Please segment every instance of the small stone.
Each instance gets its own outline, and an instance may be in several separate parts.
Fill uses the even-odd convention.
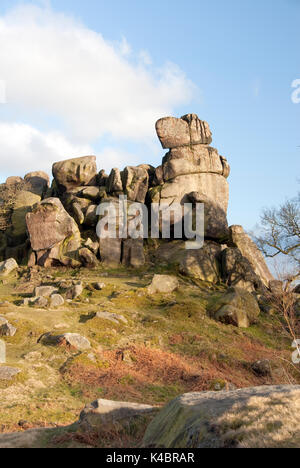
[[[98,290],[99,291],[103,290],[105,287],[106,286],[105,283],[98,282],[93,284],[94,289]]]
[[[21,372],[21,370],[20,369],[4,366],[5,367],[0,367],[0,382],[1,380],[5,380],[7,381],[12,380],[15,376]]]
[[[64,305],[64,300],[62,296],[58,294],[53,294],[50,299],[50,306],[56,308],[54,307],[59,307],[63,305]]]
[[[7,323],[0,326],[0,336],[12,337],[16,334],[17,330],[16,328],[9,323]]]

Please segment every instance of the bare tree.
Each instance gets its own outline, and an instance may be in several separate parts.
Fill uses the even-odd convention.
[[[265,209],[262,214],[261,219],[260,235],[255,237],[256,243],[266,257],[272,258],[283,255],[290,259],[292,264],[295,268],[295,273],[289,278],[290,282],[296,280],[300,275],[300,191],[297,197],[286,202],[278,208]]]

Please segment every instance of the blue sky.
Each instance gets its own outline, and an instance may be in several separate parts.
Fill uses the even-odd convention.
[[[6,83],[6,104],[0,104],[0,148],[1,156],[0,179],[40,169],[51,171],[51,163],[60,159],[92,153],[97,155],[99,169],[147,162],[158,166],[164,154],[153,131],[156,118],[171,114],[179,117],[188,112],[197,113],[201,119],[208,121],[213,132],[213,144],[231,164],[229,221],[251,230],[258,220],[262,207],[275,205],[296,194],[298,189],[300,146],[300,105],[292,102],[292,82],[300,77],[300,0],[219,0],[203,1],[153,0],[149,2],[142,0],[53,0],[49,2],[0,0],[0,79]]]

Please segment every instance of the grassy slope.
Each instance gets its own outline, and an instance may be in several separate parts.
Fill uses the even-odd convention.
[[[208,317],[207,305],[225,287],[213,287],[207,284],[197,283],[182,277],[180,289],[176,293],[166,296],[148,296],[145,289],[155,272],[165,272],[149,268],[131,272],[125,269],[107,270],[100,266],[98,270],[55,270],[39,271],[44,283],[51,284],[58,279],[82,279],[85,285],[101,280],[107,285],[103,291],[85,291],[81,298],[56,310],[44,310],[16,306],[23,296],[16,290],[23,278],[13,278],[0,285],[0,301],[8,300],[14,304],[0,308],[0,313],[19,329],[14,338],[4,338],[7,344],[7,365],[19,367],[23,371],[10,383],[0,382],[0,432],[20,431],[29,428],[66,426],[76,421],[84,405],[98,398],[131,401],[162,405],[177,395],[189,391],[197,391],[234,386],[239,387],[267,384],[276,384],[300,382],[299,378],[290,364],[290,340],[283,337],[281,326],[276,318],[262,314],[257,325],[244,330],[221,324]],[[58,334],[67,332],[80,333],[91,341],[93,350],[82,354],[63,347],[47,347],[38,342],[39,337],[46,332]],[[101,446],[120,445],[134,445],[139,438],[139,428],[129,428],[125,433],[120,427],[116,434],[105,435],[97,444]],[[250,363],[265,358],[272,360],[273,376],[266,378],[258,377],[251,372]],[[128,321],[127,325],[119,325],[93,317],[96,311],[108,311],[124,315]],[[76,441],[93,445],[93,438],[84,441],[76,436]],[[47,439],[47,445],[53,446],[53,435],[51,431]],[[70,443],[68,436],[59,439],[59,444]],[[22,428],[17,424],[23,419]]]

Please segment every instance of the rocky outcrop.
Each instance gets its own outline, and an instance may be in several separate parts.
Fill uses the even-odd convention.
[[[77,252],[81,245],[81,236],[77,225],[73,218],[67,213],[59,199],[55,198],[50,198],[41,202],[32,212],[27,214],[26,219],[32,250],[35,251],[37,264],[44,266],[51,266],[57,264],[71,266],[78,263],[77,256]]]
[[[168,404],[149,425],[143,440],[143,447],[174,449],[186,448],[190,449],[195,448],[298,448],[300,443],[300,433],[298,429],[300,421],[299,405],[300,391],[300,386],[287,386],[256,387],[226,392],[207,392],[191,393],[180,396]]]

